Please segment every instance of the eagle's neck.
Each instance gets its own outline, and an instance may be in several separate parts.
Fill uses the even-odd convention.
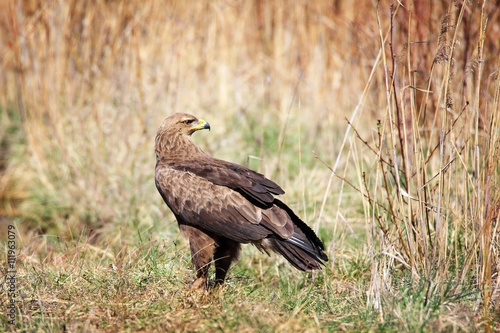
[[[157,162],[166,163],[173,163],[180,160],[185,161],[189,161],[192,157],[206,155],[203,151],[192,142],[189,136],[178,133],[158,133],[155,140],[155,150]]]

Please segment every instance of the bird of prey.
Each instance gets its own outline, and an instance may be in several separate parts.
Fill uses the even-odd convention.
[[[281,187],[261,174],[240,165],[211,157],[192,142],[190,136],[196,131],[210,128],[209,123],[188,114],[176,113],[166,118],[159,128],[155,140],[156,165],[155,172],[155,183],[160,194],[177,219],[181,233],[189,240],[192,260],[197,276],[190,288],[197,289],[208,289],[208,269],[213,260],[215,267],[215,285],[223,284],[230,265],[238,258],[241,244],[250,243],[269,255],[269,250],[279,253],[296,268],[303,271],[320,270],[328,258],[324,251],[324,245],[311,228],[306,225],[287,205],[274,196],[284,194]]]

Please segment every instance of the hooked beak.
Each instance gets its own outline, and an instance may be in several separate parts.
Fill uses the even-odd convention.
[[[194,132],[195,131],[199,130],[206,129],[210,130],[210,124],[206,121],[202,119],[198,119],[198,121],[194,123],[192,127],[190,127],[190,130]]]

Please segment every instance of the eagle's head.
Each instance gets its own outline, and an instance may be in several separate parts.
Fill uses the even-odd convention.
[[[190,156],[194,156],[200,152],[202,152],[202,150],[191,142],[190,137],[195,131],[206,129],[210,129],[209,123],[202,119],[199,119],[189,114],[181,113],[175,113],[164,120],[158,130],[155,141],[155,150],[157,158],[165,160],[182,157],[183,158],[187,158]]]
[[[192,134],[196,131],[204,129],[210,129],[210,124],[203,119],[199,119],[192,115],[183,113],[176,113],[166,118],[160,127],[157,133],[164,132],[170,135],[178,135],[178,134],[190,136]]]

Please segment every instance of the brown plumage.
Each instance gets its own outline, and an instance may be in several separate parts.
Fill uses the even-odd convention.
[[[216,270],[215,283],[220,284],[224,282],[228,270],[232,262],[237,259],[240,249],[240,243],[251,243],[267,254],[269,249],[282,255],[298,270],[309,271],[322,268],[323,261],[328,261],[323,244],[311,229],[286,205],[274,197],[284,193],[281,187],[261,174],[239,165],[211,157],[205,153],[191,141],[190,135],[198,130],[211,128],[207,122],[188,114],[177,113],[165,119],[158,131],[155,142],[156,161],[155,180],[158,191],[177,219],[181,232],[189,241],[193,263],[197,272],[197,277],[192,288],[206,288],[209,265],[214,262]]]

